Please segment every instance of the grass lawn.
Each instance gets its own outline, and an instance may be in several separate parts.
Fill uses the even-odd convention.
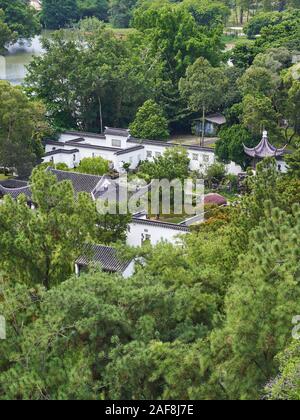
[[[178,224],[186,220],[189,216],[188,216],[185,214],[176,214],[170,213],[172,214],[160,214],[160,216],[158,220],[156,216],[157,215],[150,215],[150,220],[156,221],[169,223]]]
[[[0,174],[0,181],[8,179],[8,177],[6,175],[2,174]]]
[[[106,26],[109,30],[113,31],[116,36],[116,37],[121,38],[126,38],[129,34],[134,32],[136,30],[132,28],[115,28],[109,24],[106,25]]]

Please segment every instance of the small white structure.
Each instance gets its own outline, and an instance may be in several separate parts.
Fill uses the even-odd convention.
[[[188,226],[184,222],[180,224],[168,223],[163,221],[155,220],[148,220],[145,213],[141,213],[133,217],[128,227],[127,238],[127,246],[138,247],[142,246],[145,242],[149,242],[153,246],[157,245],[159,242],[163,241],[171,243],[177,245],[181,243],[180,236],[188,234],[190,230]]]
[[[98,134],[79,132],[66,132],[61,135],[59,141],[45,140],[45,155],[42,161],[55,164],[64,163],[70,168],[77,167],[82,159],[94,157],[101,157],[111,162],[111,166],[119,173],[125,172],[124,168],[124,164],[129,164],[132,170],[136,169],[141,161],[152,160],[156,157],[161,156],[169,148],[180,146],[175,144],[162,141],[142,140],[131,137],[129,130],[112,128],[107,127],[104,134]],[[214,150],[207,147],[202,147],[195,145],[179,145],[187,150],[190,161],[190,169],[202,173],[216,161]],[[235,172],[241,171],[241,168],[232,165],[228,167]]]

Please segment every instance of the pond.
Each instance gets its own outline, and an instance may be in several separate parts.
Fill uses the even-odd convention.
[[[44,36],[49,37],[52,33],[46,30],[41,36],[37,36],[30,41],[25,41],[11,46],[5,55],[0,55],[0,79],[8,81],[15,85],[22,84],[23,81],[26,75],[26,67],[31,61],[34,56],[42,55],[43,51],[41,43],[41,37]]]

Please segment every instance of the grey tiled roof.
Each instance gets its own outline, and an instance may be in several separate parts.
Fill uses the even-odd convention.
[[[150,145],[166,147],[176,147],[180,146],[184,148],[197,151],[201,151],[209,153],[214,153],[214,149],[206,147],[202,147],[195,145],[189,145],[183,144],[171,143],[164,141],[153,140],[141,139],[130,137],[127,141],[127,142],[132,143],[143,145]]]
[[[65,144],[65,143],[55,140],[45,138],[43,141],[44,145],[56,145],[61,146]]]
[[[98,138],[103,139],[106,137],[102,134],[94,133],[90,132],[74,131],[65,131],[67,132],[63,132],[63,134],[79,136],[80,137],[85,136],[83,137]]]
[[[113,135],[124,137],[128,137],[130,133],[131,132],[127,129],[119,128],[105,127],[105,129],[104,134]]]
[[[14,179],[8,179],[0,181],[0,184],[2,187],[14,189],[15,188],[20,188],[28,186],[28,182],[12,178]]]
[[[132,223],[134,224],[138,224],[150,226],[156,226],[167,229],[176,230],[185,232],[189,232],[190,231],[188,227],[183,225],[176,224],[153,220],[143,219],[133,217],[132,219]]]
[[[224,115],[217,113],[216,114],[212,114],[207,116],[206,119],[206,121],[219,125],[223,125],[226,124],[226,119]]]
[[[58,181],[59,182],[67,180],[71,181],[75,192],[76,193],[84,192],[92,194],[97,186],[103,178],[100,176],[90,175],[72,172],[62,171],[57,170],[50,167],[46,169],[54,175],[55,175]]]
[[[91,175],[72,172],[62,171],[49,167],[48,166],[47,171],[55,175],[58,181],[59,182],[67,180],[71,181],[75,192],[77,194],[81,192],[85,192],[91,194],[93,194],[96,188],[103,178],[100,176]],[[14,198],[20,197],[18,195],[25,194],[31,200],[31,193],[30,186],[27,186],[19,188],[8,188],[0,185],[0,195],[10,195]]]
[[[29,186],[18,188],[7,188],[0,185],[0,196],[10,195],[12,198],[17,199],[20,195],[24,194],[28,199],[29,201],[31,198],[31,191]]]
[[[103,146],[94,145],[85,143],[79,144],[75,142],[70,142],[66,145],[71,146],[73,146],[83,148],[93,149],[98,150],[108,151],[115,152],[122,150],[123,149],[113,147]],[[65,143],[60,143],[60,145],[63,145]]]
[[[116,152],[116,155],[122,155],[130,153],[136,151],[145,149],[143,145],[138,145],[133,147],[132,147]]]
[[[77,149],[65,150],[67,149],[58,149],[45,153],[44,157],[45,155],[45,157],[50,156],[52,156],[58,154],[74,154],[79,152],[79,150]]]
[[[95,264],[99,264],[104,271],[111,272],[118,272],[123,273],[132,261],[123,261],[119,258],[118,253],[116,249],[108,246],[88,244],[85,248],[82,255],[76,260],[76,264],[80,266],[86,267]]]
[[[264,133],[263,137],[261,141],[256,147],[252,148],[246,147],[244,144],[244,150],[247,155],[251,157],[265,158],[268,157],[279,157],[285,154],[286,149],[286,145],[284,148],[279,148],[279,149],[275,147],[269,142],[267,132],[264,132]]]
[[[76,139],[69,140],[65,142],[66,144],[71,143],[78,143],[85,142],[85,139],[81,137],[80,138],[76,138]]]

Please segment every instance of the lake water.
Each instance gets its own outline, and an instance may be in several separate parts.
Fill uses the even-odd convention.
[[[43,52],[41,44],[41,36],[37,36],[29,42],[18,43],[10,47],[8,51],[5,55],[0,55],[0,80],[6,80],[16,85],[22,83],[25,77],[26,73],[26,67],[31,61],[34,56],[41,55]],[[48,32],[44,32],[42,36],[48,36],[51,34]]]

